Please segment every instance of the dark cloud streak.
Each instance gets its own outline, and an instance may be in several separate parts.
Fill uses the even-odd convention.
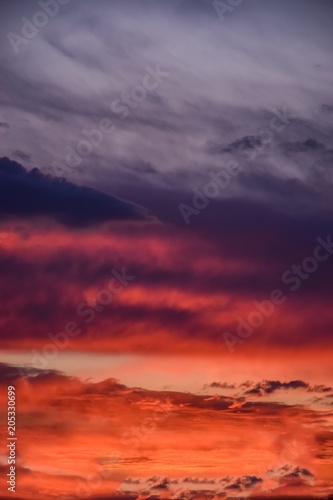
[[[83,227],[114,220],[143,220],[147,218],[148,212],[142,208],[126,201],[90,188],[78,186],[61,178],[54,178],[49,175],[45,175],[35,168],[30,171],[25,170],[20,164],[5,157],[0,159],[0,216],[4,219],[12,217],[24,218],[39,217],[50,217],[70,227]]]

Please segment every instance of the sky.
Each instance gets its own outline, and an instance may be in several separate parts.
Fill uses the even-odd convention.
[[[332,281],[333,275],[332,194],[333,124],[332,3],[325,0],[227,0],[223,1],[189,0],[80,0],[4,0],[0,6],[0,261],[1,290],[0,313],[0,380],[1,422],[7,421],[7,385],[16,387],[17,410],[16,494],[7,489],[8,454],[3,437],[0,448],[0,498],[34,499],[155,500],[170,498],[177,500],[248,498],[328,498],[333,492],[333,344]]]

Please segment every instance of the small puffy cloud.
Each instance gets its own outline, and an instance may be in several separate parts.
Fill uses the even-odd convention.
[[[277,480],[281,484],[298,481],[296,482],[308,483],[312,484],[314,479],[314,475],[308,470],[299,466],[295,466],[287,464],[277,468],[267,470],[269,476]]]
[[[206,478],[194,477],[172,478],[157,476],[152,476],[148,478],[134,478],[130,477],[125,480],[119,489],[119,492],[126,493],[135,493],[141,495],[146,500],[153,495],[162,495],[166,498],[198,498],[218,496],[222,498],[234,492],[241,493],[248,491],[262,483],[263,479],[257,476],[243,475],[238,477],[228,476],[220,478]]]
[[[203,388],[206,389],[235,389],[236,387],[236,385],[234,384],[230,384],[226,382],[220,383],[222,382],[213,382],[209,384],[205,384]]]

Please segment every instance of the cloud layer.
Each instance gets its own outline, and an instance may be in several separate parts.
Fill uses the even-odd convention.
[[[20,487],[26,500],[42,494],[46,500],[58,494],[98,498],[117,493],[121,498],[128,494],[144,499],[156,494],[159,498],[227,498],[245,493],[287,495],[297,490],[305,495],[323,495],[328,493],[331,483],[324,473],[330,462],[333,437],[328,428],[333,412],[324,413],[296,404],[279,404],[268,401],[255,402],[250,400],[241,406],[234,405],[237,400],[230,396],[210,397],[187,392],[153,391],[136,387],[128,387],[112,378],[97,383],[82,380],[51,371],[38,371],[2,364],[0,385],[4,388],[10,383],[15,384],[18,397],[20,421],[20,456],[19,463]],[[239,474],[239,455],[244,459],[244,474]],[[5,391],[1,391],[1,405],[6,400]],[[31,454],[37,443],[37,453]],[[179,453],[183,462],[178,461]]]

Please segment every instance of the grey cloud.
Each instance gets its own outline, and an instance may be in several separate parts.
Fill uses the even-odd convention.
[[[111,117],[110,101],[139,83],[146,65],[159,62],[170,71],[170,81],[157,92],[152,93],[119,127],[122,131],[132,131],[126,138],[127,149],[120,152],[115,148],[101,148],[101,155],[110,165],[123,161],[134,163],[138,155],[165,171],[194,170],[204,171],[208,160],[202,146],[210,141],[219,148],[230,150],[237,147],[242,137],[247,148],[254,148],[251,139],[259,144],[258,127],[267,125],[264,120],[259,122],[255,117],[254,109],[268,110],[281,105],[284,99],[290,105],[298,96],[304,120],[311,106],[321,108],[321,115],[329,112],[330,100],[327,91],[323,92],[320,103],[313,90],[313,78],[322,72],[322,88],[329,88],[330,79],[323,64],[308,76],[312,62],[329,55],[326,45],[320,47],[315,35],[325,32],[328,17],[310,5],[302,8],[302,20],[296,7],[290,10],[292,19],[286,16],[287,3],[276,3],[268,8],[265,3],[254,1],[248,6],[244,4],[234,11],[229,23],[222,27],[211,1],[171,1],[166,4],[147,1],[137,3],[133,1],[100,2],[98,11],[90,1],[78,3],[74,0],[69,6],[31,41],[34,50],[27,49],[23,57],[18,57],[14,62],[8,53],[0,63],[3,89],[2,103],[14,114],[25,112],[38,119],[35,130],[27,130],[21,148],[24,152],[30,139],[37,144],[37,134],[52,158],[59,149],[65,149],[67,137],[74,140],[82,128],[94,127],[102,117]],[[303,28],[308,26],[313,16],[317,19],[317,26],[306,66],[297,59],[297,65],[293,65],[295,48],[293,43],[303,41]],[[195,21],[200,28],[197,38],[193,37],[192,25]],[[36,148],[34,164],[45,164]],[[42,69],[44,60],[49,61],[50,70],[47,75]],[[238,37],[243,27],[248,29],[248,37]],[[236,55],[232,64],[224,64],[223,60],[230,61],[230,54]],[[129,13],[134,22],[130,29],[127,21]],[[259,21],[262,27],[261,36],[255,26]],[[172,27],[172,41],[166,35]],[[269,75],[274,65],[274,81]],[[217,165],[219,158],[208,159]],[[224,140],[217,140],[219,132]],[[48,123],[45,131],[42,122]],[[257,79],[263,71],[264,78]],[[13,146],[14,136],[8,146]],[[302,81],[302,93],[298,90]],[[304,80],[304,71],[309,78]],[[171,146],[173,155],[168,155]],[[247,50],[251,42],[251,53]],[[317,141],[325,143],[319,136]],[[312,120],[316,129],[316,120]]]
[[[92,170],[90,157],[68,175],[69,181],[89,184],[110,194],[120,185],[118,195],[126,199],[128,190],[145,191],[153,199],[166,195],[174,206],[179,192],[191,193],[193,180],[205,184],[208,172],[223,169],[224,155],[236,154],[240,146],[250,153],[263,146],[259,130],[269,125],[273,108],[281,108],[285,104],[298,118],[265,149],[263,157],[250,164],[245,157],[237,158],[244,170],[220,197],[249,198],[279,205],[286,200],[294,207],[331,205],[332,124],[327,118],[332,114],[332,78],[327,69],[331,57],[329,17],[333,8],[322,2],[320,10],[310,2],[289,4],[285,2],[245,2],[231,14],[229,23],[222,26],[211,1],[196,2],[175,0],[165,3],[144,0],[139,4],[131,0],[110,2],[100,1],[98,10],[91,1],[79,2],[73,0],[27,47],[22,56],[15,59],[6,51],[0,63],[2,93],[1,100],[10,118],[20,118],[10,122],[14,134],[7,134],[6,154],[17,149],[18,142],[21,152],[29,151],[33,165],[46,165],[64,153],[67,145],[79,141],[81,130],[95,128],[102,118],[114,119],[117,131],[99,146]],[[110,109],[111,102],[142,82],[146,66],[158,63],[170,73],[170,77],[122,121]],[[302,43],[308,50],[306,63],[297,57],[297,47]],[[194,22],[199,28],[195,37],[192,29]],[[44,71],[44,61],[48,61],[49,72]],[[314,161],[324,163],[319,167],[313,168]],[[22,117],[30,119],[24,127]],[[316,92],[319,77],[322,85]],[[298,148],[307,155],[297,154]],[[173,37],[167,36],[172,28]]]
[[[131,165],[124,163],[123,166],[128,169],[133,171],[139,174],[156,174],[159,172],[158,171],[150,162],[138,161],[135,164]]]

